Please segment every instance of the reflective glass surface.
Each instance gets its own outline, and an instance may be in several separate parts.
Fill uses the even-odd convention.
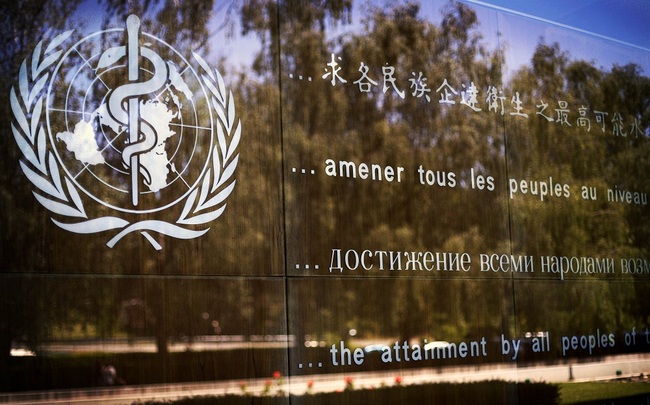
[[[627,383],[616,400],[643,403],[648,399],[647,375],[650,370],[648,318],[650,216],[648,209],[650,52],[644,48],[480,2],[230,1],[123,2],[50,0],[39,6],[7,5],[1,30],[0,129],[0,258],[0,375],[0,401],[47,402],[54,391],[64,400],[173,401],[183,397],[240,403],[478,403],[557,403],[587,390],[579,382]],[[613,389],[582,401],[614,401]]]

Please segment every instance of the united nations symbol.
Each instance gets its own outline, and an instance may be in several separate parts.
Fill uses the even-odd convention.
[[[140,232],[158,251],[162,247],[151,234],[156,233],[182,239],[191,239],[202,235],[209,230],[208,224],[222,214],[235,184],[234,173],[238,163],[237,149],[241,134],[240,120],[236,118],[233,94],[225,89],[223,78],[196,53],[192,55],[196,68],[168,44],[142,31],[139,18],[133,15],[127,18],[125,28],[102,31],[83,38],[66,50],[62,46],[71,38],[73,31],[62,33],[47,43],[39,43],[29,58],[23,61],[17,84],[10,91],[11,106],[15,119],[11,126],[14,137],[23,155],[20,166],[33,187],[36,199],[53,214],[53,223],[73,233],[88,234],[111,231],[115,234],[107,243],[110,248],[131,232]]]

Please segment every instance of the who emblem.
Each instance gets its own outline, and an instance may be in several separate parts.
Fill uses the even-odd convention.
[[[153,235],[160,234],[182,239],[199,237],[209,230],[209,224],[224,212],[226,200],[235,187],[234,173],[239,159],[237,151],[241,135],[241,124],[235,113],[234,96],[226,90],[222,76],[195,53],[191,54],[196,67],[164,41],[142,31],[139,17],[132,15],[127,18],[125,27],[98,32],[83,38],[66,49],[63,44],[70,41],[73,31],[62,33],[46,43],[41,42],[21,65],[18,82],[10,91],[10,100],[14,118],[10,128],[23,155],[20,166],[33,187],[36,199],[54,215],[53,223],[68,231],[81,234],[108,232],[114,234],[107,244],[111,248],[129,233],[139,232],[158,250],[162,248]]]

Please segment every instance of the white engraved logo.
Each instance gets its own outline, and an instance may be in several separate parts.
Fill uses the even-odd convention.
[[[223,78],[197,54],[193,53],[196,69],[179,53],[164,42],[141,31],[139,17],[132,15],[127,18],[126,29],[115,29],[99,32],[83,38],[66,50],[60,48],[70,39],[73,30],[60,34],[46,44],[41,42],[21,65],[18,83],[11,89],[10,98],[13,113],[12,132],[24,158],[19,164],[33,186],[36,199],[57,217],[51,220],[60,227],[73,233],[88,234],[111,231],[116,234],[106,243],[110,248],[131,232],[139,232],[158,250],[162,248],[151,233],[183,239],[196,238],[209,230],[208,224],[222,214],[235,185],[234,173],[238,163],[237,149],[241,135],[241,122],[236,117],[233,94],[226,91]],[[98,52],[98,43],[120,44]],[[87,204],[93,201],[101,208],[90,212]],[[175,219],[168,220],[170,211]]]

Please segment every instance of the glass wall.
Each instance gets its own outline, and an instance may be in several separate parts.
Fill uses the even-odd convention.
[[[1,227],[0,401],[49,402],[53,397],[82,401],[173,401],[183,397],[218,397],[229,403],[254,403],[467,403],[473,401],[504,403],[644,402],[650,397],[646,375],[650,371],[649,252],[650,56],[649,50],[488,5],[459,2],[281,2],[261,0],[237,2],[106,2],[51,0],[40,6],[6,5],[2,52]],[[604,394],[580,397],[597,386]]]

